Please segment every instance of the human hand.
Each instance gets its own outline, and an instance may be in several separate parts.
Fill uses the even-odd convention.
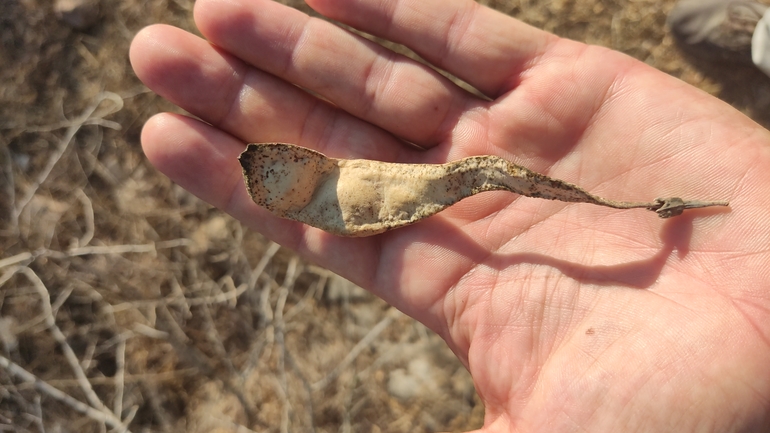
[[[312,0],[307,3],[326,16],[412,48],[432,64],[465,80],[490,99],[474,96],[427,67],[320,20],[268,0],[198,0],[195,9],[196,24],[210,43],[170,26],[151,26],[136,35],[130,58],[138,76],[154,91],[209,123],[173,114],[158,114],[145,125],[141,142],[150,161],[179,184],[270,238],[361,285],[438,332],[468,368],[486,408],[485,431],[715,431],[764,430],[770,422],[770,134],[726,104],[623,54],[555,37],[466,0]],[[646,212],[543,201],[496,191],[474,196],[418,224],[369,238],[339,238],[292,221],[278,219],[253,203],[246,192],[237,158],[247,142],[288,142],[319,150],[333,157],[438,163],[478,154],[494,154],[547,175],[575,183],[600,196],[620,200],[645,200],[672,195],[707,200],[730,200],[731,210],[693,210],[667,221]]]

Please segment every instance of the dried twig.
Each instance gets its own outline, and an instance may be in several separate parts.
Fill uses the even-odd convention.
[[[322,290],[326,282],[328,277],[324,276],[319,276],[319,280],[314,283],[311,287],[307,289],[303,297],[288,310],[284,315],[285,320],[289,321],[293,317],[300,312],[308,305],[308,301],[314,297],[316,293]]]
[[[355,360],[361,352],[367,348],[397,317],[397,310],[391,306],[386,313],[385,317],[379,322],[361,339],[338,365],[322,379],[312,384],[312,390],[317,391],[321,390],[327,386]]]
[[[204,318],[205,324],[204,330],[209,341],[214,347],[216,354],[219,359],[225,366],[231,376],[235,375],[236,371],[231,359],[223,343],[223,340],[219,334],[210,311],[208,304],[202,304],[200,309]]]
[[[191,241],[185,238],[154,243],[134,245],[120,245],[98,246],[88,246],[72,248],[60,254],[68,257],[88,255],[116,254],[135,253],[155,253],[157,250],[192,245]],[[59,256],[50,250],[49,255],[54,257]]]
[[[0,143],[0,159],[3,163],[2,168],[2,172],[4,172],[6,180],[2,182],[4,186],[7,197],[9,203],[15,203],[16,199],[15,192],[15,178],[14,176],[11,152],[7,143],[4,139],[4,143]],[[7,218],[14,223],[12,227],[17,228],[15,217],[15,211],[12,206],[9,206]]]
[[[251,273],[248,289],[254,290],[259,279],[262,276],[265,269],[270,262],[274,256],[280,249],[280,245],[274,242],[270,242],[270,244],[263,254],[258,263],[254,268]]]
[[[0,259],[0,268],[26,262],[25,265],[39,257],[46,257],[58,259],[88,255],[108,255],[132,253],[154,253],[161,249],[166,249],[192,245],[190,239],[182,238],[172,240],[146,244],[111,245],[101,246],[88,246],[72,248],[66,251],[60,251],[44,248],[31,252],[23,252],[4,259]]]
[[[158,330],[150,326],[140,323],[135,323],[132,328],[133,332],[137,334],[143,335],[150,338],[163,340],[167,339],[169,334],[166,332]]]
[[[276,302],[274,324],[275,322],[275,342],[279,349],[278,370],[278,380],[284,395],[288,397],[288,385],[285,366],[286,350],[284,338],[285,336],[285,323],[283,313],[286,301],[298,275],[297,270],[299,261],[297,257],[293,256],[289,262],[284,280],[279,292],[278,298]],[[287,397],[283,402],[281,422],[281,433],[288,432],[289,418],[289,402]]]
[[[59,345],[76,378],[78,384],[81,390],[85,395],[89,405],[80,402],[34,377],[35,376],[4,358],[0,359],[0,364],[13,374],[29,382],[34,382],[37,389],[44,392],[68,405],[74,409],[121,432],[128,432],[127,425],[135,413],[135,409],[129,418],[123,422],[106,408],[94,391],[77,357],[58,326],[55,322],[54,309],[51,303],[49,293],[43,282],[31,268],[23,267],[19,270],[29,279],[40,296],[45,322],[54,339]],[[3,359],[7,363],[2,363]]]
[[[45,322],[54,339],[59,345],[66,359],[77,379],[90,405],[100,411],[106,410],[104,405],[94,391],[74,352],[61,331],[55,322],[49,294],[47,289],[42,281],[32,269],[25,267],[20,270],[33,284],[41,299]]]
[[[161,431],[165,432],[169,432],[173,431],[172,426],[172,422],[166,409],[162,405],[160,396],[158,396],[158,390],[154,383],[148,382],[140,382],[140,386],[142,390],[142,394],[148,402],[154,416],[157,422],[160,426]],[[191,369],[198,373],[199,373],[197,369]]]
[[[133,405],[129,410],[128,414],[123,418],[122,424],[123,426],[127,426],[132,422],[136,415],[138,411],[139,407],[139,405]]]
[[[81,356],[80,363],[81,367],[84,371],[88,371],[91,367],[93,362],[94,362],[93,357],[96,351],[97,341],[96,339],[91,339],[87,342],[82,358]],[[55,317],[58,310],[53,310],[54,312],[53,316]],[[69,296],[69,294],[66,295]]]
[[[0,355],[0,367],[3,367],[11,375],[16,377],[25,382],[29,382],[34,384],[35,389],[81,413],[98,422],[101,422],[114,429],[118,429],[123,432],[130,433],[124,424],[110,412],[99,410],[75,399],[38,378],[34,375],[15,363]]]
[[[131,374],[124,374],[123,383],[152,383],[172,381],[181,377],[194,376],[200,373],[200,370],[196,368],[184,368],[180,369],[155,373]],[[75,387],[79,386],[77,380],[69,379],[50,379],[47,381],[50,385],[64,388]],[[115,377],[93,377],[88,380],[94,385],[115,385]]]
[[[58,128],[67,126],[67,131],[59,142],[55,151],[51,153],[47,163],[34,182],[27,189],[22,197],[16,205],[12,215],[12,223],[15,228],[18,223],[18,218],[34,196],[41,185],[46,181],[54,167],[59,161],[74,137],[81,127],[90,123],[97,123],[101,125],[120,129],[119,125],[113,122],[105,123],[101,118],[120,110],[123,105],[123,101],[118,94],[110,92],[102,92],[97,97],[95,101],[79,116],[73,121],[64,123],[60,125],[56,125]],[[98,109],[105,100],[113,101],[112,106],[108,106],[99,111]],[[34,131],[34,128],[26,128],[30,131]]]
[[[33,402],[35,410],[35,421],[38,427],[40,433],[45,433],[45,428],[43,420],[43,415],[40,395],[35,395]]]
[[[120,336],[116,349],[116,372],[114,376],[115,392],[113,403],[113,412],[116,417],[120,418],[123,410],[123,401],[125,385],[125,368],[126,342],[126,338]]]
[[[728,205],[727,201],[685,201],[677,197],[659,198],[652,202],[626,202],[610,200],[589,193],[576,185],[540,174],[495,156],[475,156],[441,165],[419,164],[400,164],[366,160],[338,160],[299,146],[280,143],[249,144],[239,158],[248,190],[254,202],[280,217],[295,220],[341,236],[369,236],[414,223],[437,213],[465,198],[485,191],[504,190],[530,197],[591,204],[620,209],[642,208],[654,211],[662,218],[677,216],[687,209]]]
[[[189,298],[185,297],[187,303],[192,306],[216,304],[234,301],[236,299],[246,291],[248,287],[246,284],[241,284],[233,290],[225,292],[221,292],[217,294],[203,297],[193,297]]]
[[[291,352],[286,352],[286,361],[291,367],[293,369],[300,380],[306,392],[306,398],[304,403],[302,406],[304,409],[307,426],[303,429],[310,433],[315,433],[314,407],[312,395],[312,389],[311,385],[294,359]]]
[[[171,280],[172,295],[176,301],[177,299],[176,305],[180,305],[183,310],[183,317],[188,318],[192,317],[192,312],[187,297],[185,296],[185,292],[175,275],[171,277]]]
[[[257,293],[256,286],[260,279],[264,279],[264,287],[258,292],[259,296],[257,300],[257,315],[260,328],[267,324],[268,327],[267,332],[262,334],[263,338],[258,339],[253,345],[249,352],[247,359],[240,374],[242,380],[250,376],[257,366],[263,350],[267,345],[273,341],[271,331],[274,315],[269,302],[271,288],[274,284],[278,287],[273,278],[264,272],[276,253],[280,250],[280,245],[272,241],[258,263],[251,272],[248,287],[250,293]]]
[[[270,346],[274,339],[274,329],[272,323],[273,313],[269,303],[270,290],[271,286],[270,282],[266,282],[260,293],[258,304],[258,316],[260,324],[258,328],[261,329],[266,323],[266,329],[254,343],[249,351],[247,359],[240,374],[241,381],[247,379],[258,366],[261,357],[265,348]]]
[[[7,258],[0,260],[0,268],[6,267],[26,261],[31,261],[35,257],[32,253],[28,252],[23,252]]]
[[[78,241],[78,247],[85,247],[92,239],[95,232],[94,213],[93,206],[89,198],[82,189],[78,188],[76,191],[76,195],[83,207],[83,212],[86,225],[86,229],[85,232]]]

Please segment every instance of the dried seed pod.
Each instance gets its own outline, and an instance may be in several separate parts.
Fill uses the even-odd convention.
[[[414,223],[435,214],[465,198],[484,191],[504,190],[531,197],[570,202],[582,202],[622,209],[643,208],[656,211],[662,219],[678,215],[688,208],[715,206],[728,206],[727,202],[687,202],[678,198],[657,199],[650,203],[619,202],[605,199],[591,194],[576,185],[542,175],[495,156],[475,156],[441,165],[387,163],[378,161],[334,159],[312,150],[285,143],[250,144],[239,158],[248,190],[254,202],[280,217],[295,220],[340,236],[368,236]]]

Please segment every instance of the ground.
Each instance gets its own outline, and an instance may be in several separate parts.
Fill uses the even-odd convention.
[[[74,30],[55,16],[50,0],[7,0],[0,2],[0,232],[0,430],[97,432],[124,420],[131,431],[337,431],[376,432],[466,430],[480,426],[484,415],[468,373],[436,335],[348,282],[278,247],[182,190],[152,168],[142,154],[138,138],[144,121],[156,112],[177,109],[147,90],[132,73],[127,54],[131,38],[141,27],[161,21],[194,31],[191,0],[147,0],[103,1],[100,20],[86,30]],[[767,127],[770,122],[770,79],[749,66],[705,61],[680,51],[664,26],[673,0],[481,0],[485,4],[561,36],[622,51],[721,98]],[[309,12],[304,3],[285,2]]]

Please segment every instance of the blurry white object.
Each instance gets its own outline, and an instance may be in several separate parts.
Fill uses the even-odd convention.
[[[755,65],[767,75],[770,76],[770,8],[763,15],[756,27],[753,34],[751,46],[752,48],[752,60]]]

